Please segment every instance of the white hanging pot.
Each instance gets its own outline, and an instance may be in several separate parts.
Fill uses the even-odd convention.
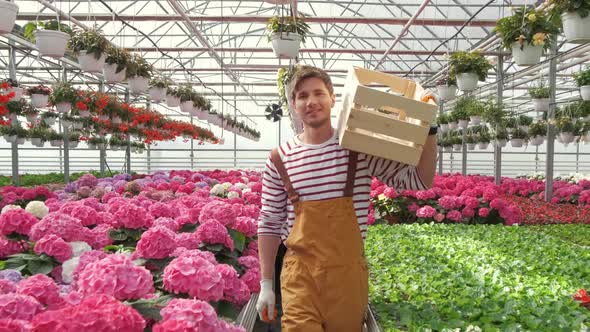
[[[42,138],[34,137],[31,138],[31,143],[36,146],[40,145],[42,141]]]
[[[448,124],[440,124],[440,128],[441,132],[445,132],[448,131]]]
[[[544,98],[540,99],[532,99],[533,104],[535,111],[547,111],[549,110],[550,100],[549,98]]]
[[[479,142],[478,145],[478,149],[482,150],[486,150],[488,148],[489,144],[488,142]]]
[[[16,139],[16,143],[19,145],[23,145],[25,143],[26,139],[25,137],[17,137]]]
[[[49,95],[39,94],[32,94],[31,97],[31,103],[33,107],[38,108],[46,107],[48,103],[49,99]]]
[[[181,103],[180,97],[173,96],[169,95],[166,95],[166,102],[168,107],[178,107]]]
[[[578,12],[566,12],[561,15],[564,33],[566,38],[568,42],[573,43],[582,43],[587,42],[590,38],[590,15],[583,18],[580,16]]]
[[[570,132],[560,132],[559,135],[559,137],[561,141],[561,143],[567,144],[573,142],[575,137],[574,138],[574,134]]]
[[[139,149],[137,150],[139,154],[142,154],[144,151],[145,150],[141,148],[137,148]]]
[[[149,89],[149,94],[150,100],[154,101],[154,102],[158,103],[165,98],[166,92],[166,88],[162,88],[152,87],[150,88]]]
[[[96,59],[94,54],[88,52],[84,50],[79,52],[78,60],[81,70],[88,72],[101,72],[105,64],[106,54],[102,53],[99,59]]]
[[[451,146],[445,146],[444,148],[443,146],[443,151],[449,153],[453,151],[453,147]]]
[[[517,148],[522,147],[524,144],[524,139],[518,139],[514,138],[510,140],[511,146]]]
[[[111,119],[111,123],[114,124],[121,124],[122,122],[121,118],[119,116],[115,116]]]
[[[86,144],[88,145],[88,149],[94,150],[95,148],[96,150],[96,144],[90,143]]]
[[[19,7],[15,3],[8,1],[0,1],[0,34],[6,34],[11,32],[14,26],[16,20],[17,14]]]
[[[590,143],[590,137],[589,133],[586,133],[586,134],[582,136],[582,140],[586,143]]]
[[[458,88],[463,91],[470,91],[476,89],[479,79],[478,74],[473,72],[470,72],[466,73],[461,73],[457,74],[457,78],[456,76]]]
[[[36,121],[37,119],[37,114],[30,114],[26,115],[26,118],[28,122],[32,123]]]
[[[69,142],[69,148],[77,148],[79,144],[79,141],[73,141]]]
[[[54,117],[46,117],[48,118],[44,118],[43,121],[49,126],[51,126],[55,124],[56,118]]]
[[[590,100],[590,85],[580,86],[580,94],[583,100],[588,101]]]
[[[543,46],[533,46],[527,43],[521,50],[521,46],[518,42],[512,43],[512,55],[515,63],[520,66],[527,66],[534,65],[540,62],[541,57],[543,52]]]
[[[301,37],[299,34],[293,33],[286,33],[273,33],[271,36],[272,46],[275,56],[279,58],[296,58],[299,52]]]
[[[109,115],[100,115],[99,118],[100,121],[106,121],[110,119]]]
[[[62,145],[63,141],[61,140],[51,140],[50,143],[50,145],[54,147],[58,147]]]
[[[62,113],[66,113],[70,111],[72,107],[71,103],[67,102],[61,102],[57,104],[56,107],[57,112]]]
[[[544,142],[545,141],[545,137],[543,136],[535,136],[535,137],[531,139],[531,143],[530,144],[534,146],[542,145]]]
[[[148,78],[136,76],[128,79],[128,83],[130,92],[137,95],[143,93],[147,90],[149,86],[149,82]]]
[[[507,140],[505,139],[497,139],[496,142],[496,146],[504,148],[507,144]]]
[[[15,135],[4,135],[4,139],[8,142],[11,143],[16,142],[17,136]]]
[[[119,83],[124,81],[126,73],[126,68],[123,68],[120,72],[116,72],[117,68],[117,64],[110,64],[106,63],[103,68],[103,74],[104,78],[107,83]]]
[[[83,128],[83,123],[79,122],[73,122],[72,124],[74,129],[75,129],[79,130]]]
[[[90,117],[90,111],[86,110],[80,110],[79,112],[79,116],[82,118],[86,118]]]
[[[466,146],[467,144],[467,149],[470,150],[474,150],[476,145],[475,143],[467,143]]]
[[[19,87],[11,87],[6,91],[9,93],[14,92],[14,96],[9,99],[12,101],[17,101],[20,99],[21,99],[23,92],[23,88]]]
[[[180,109],[182,112],[189,113],[193,110],[194,105],[192,100],[188,100],[180,103]]]
[[[441,99],[446,100],[450,100],[454,98],[455,98],[457,90],[457,86],[453,85],[448,86],[444,85],[440,85],[438,86],[437,87],[438,93]]]
[[[118,146],[116,145],[110,145],[110,149],[113,151],[117,151],[118,150]]]
[[[68,128],[72,125],[72,122],[68,120],[63,120],[61,121],[63,126],[65,127],[69,127]]]
[[[454,151],[461,151],[462,147],[462,145],[460,144],[453,144],[453,147]]]
[[[455,130],[459,127],[458,126],[457,122],[449,122],[448,125],[450,130]]]
[[[64,56],[68,42],[71,36],[66,33],[61,31],[45,30],[38,30],[35,32],[36,44],[37,48],[41,54],[47,56],[56,58],[60,58]]]
[[[470,116],[470,123],[473,125],[479,125],[481,122],[481,116]]]
[[[460,128],[465,129],[467,128],[469,124],[469,120],[458,120],[458,124]]]

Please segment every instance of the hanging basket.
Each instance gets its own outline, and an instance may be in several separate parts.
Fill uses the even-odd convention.
[[[72,107],[71,103],[67,102],[61,102],[57,104],[56,107],[57,112],[62,113],[66,113],[70,111]]]
[[[61,140],[51,140],[50,143],[50,145],[54,147],[58,147],[62,145],[63,143],[63,141]]]
[[[536,136],[532,138],[531,137],[530,144],[533,146],[538,146],[543,144],[545,140],[545,137],[543,136]]]
[[[106,83],[119,83],[124,81],[125,79],[126,72],[126,68],[123,68],[120,72],[116,72],[117,68],[117,64],[105,64],[103,67],[103,75]]]
[[[510,140],[510,142],[512,147],[519,148],[523,146],[524,144],[524,139],[520,139],[514,138]]]
[[[148,78],[136,76],[128,79],[128,83],[130,92],[133,94],[138,95],[143,93],[147,90],[149,86],[149,82]]]
[[[449,122],[448,124],[448,128],[451,130],[455,130],[459,127],[458,126],[457,122]]]
[[[148,93],[149,91],[149,96],[151,101],[158,103],[164,99],[166,95],[166,88],[164,88],[150,87]]]
[[[90,54],[85,51],[81,51],[78,57],[78,61],[80,65],[81,70],[88,72],[101,72],[105,64],[106,56],[103,52],[98,60],[96,59],[94,54]]]
[[[181,102],[180,97],[170,96],[172,95],[166,95],[166,102],[168,107],[177,107],[179,106]]]
[[[578,12],[566,12],[561,15],[564,33],[566,38],[568,42],[573,43],[584,43],[590,41],[590,15],[582,18]]]
[[[502,148],[506,146],[507,144],[507,140],[505,139],[497,139],[495,142],[497,147],[501,147]]]
[[[477,88],[477,86],[479,79],[478,74],[473,72],[469,72],[467,73],[460,73],[456,76],[458,88],[462,91],[471,91]]]
[[[25,143],[26,139],[25,137],[17,137],[16,139],[16,143],[19,145],[23,145]]]
[[[112,125],[113,124],[116,124],[117,125],[122,123],[122,121],[120,117],[118,116],[113,116],[111,120]]]
[[[38,146],[43,142],[42,139],[43,138],[33,137],[31,139],[31,144],[37,146]]]
[[[192,112],[194,106],[192,100],[188,100],[180,103],[180,110],[183,112],[188,113]]]
[[[512,55],[515,63],[520,66],[527,66],[534,65],[539,63],[543,52],[543,46],[533,46],[527,43],[521,50],[521,46],[518,42],[512,43]]]
[[[444,85],[440,85],[438,86],[437,87],[438,93],[441,99],[446,100],[450,100],[454,98],[455,98],[457,90],[457,86],[453,85],[448,86]]]
[[[31,103],[34,108],[42,108],[47,106],[49,100],[49,96],[48,95],[40,94],[32,94],[31,97]]]
[[[288,59],[296,58],[299,52],[300,45],[301,39],[301,35],[294,33],[284,33],[274,33],[271,35],[272,47],[275,55],[279,58],[290,58]]]
[[[462,145],[460,144],[453,144],[453,150],[457,152],[460,151],[461,151],[462,147]]]
[[[478,143],[478,149],[482,150],[486,150],[488,148],[489,144],[488,142],[482,142]]]
[[[470,116],[470,123],[473,125],[479,125],[481,122],[481,116]]]
[[[453,147],[451,146],[445,146],[444,148],[443,146],[443,151],[447,153],[449,153],[453,151]]]
[[[23,88],[17,87],[11,87],[6,91],[9,93],[14,92],[14,96],[9,99],[12,101],[17,101],[21,99],[23,92]]]
[[[447,132],[449,129],[448,124],[440,124],[440,131],[443,132]]]
[[[8,1],[0,1],[0,34],[5,34],[10,33],[13,29],[16,20],[17,14],[19,7],[15,3]]]
[[[590,100],[590,85],[585,85],[587,86],[581,86],[580,89],[580,94],[583,100],[588,101]]]
[[[535,111],[547,111],[549,110],[550,100],[549,98],[544,98],[540,99],[532,99],[533,104]]]
[[[109,115],[99,115],[99,120],[102,121],[106,121],[110,119]]]
[[[46,117],[48,118],[44,118],[43,121],[49,126],[51,126],[55,124],[56,120],[56,118],[54,117]]]
[[[64,56],[70,36],[65,32],[49,30],[38,30],[35,32],[36,44],[37,48],[41,54],[47,56],[56,58],[60,58]]]
[[[573,142],[575,138],[574,134],[570,132],[560,132],[559,135],[559,137],[561,141],[561,143],[568,144]]]
[[[86,118],[90,117],[90,111],[86,110],[80,110],[79,112],[79,116],[82,118]]]
[[[475,150],[475,148],[476,144],[474,143],[468,143],[466,144],[467,146],[467,150]]]
[[[88,149],[95,150],[96,148],[96,144],[91,143],[87,143]]]
[[[468,128],[469,122],[469,120],[458,120],[458,126],[463,129],[464,129]]]

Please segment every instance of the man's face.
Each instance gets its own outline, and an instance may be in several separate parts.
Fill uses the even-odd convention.
[[[313,77],[314,78],[308,78],[303,81],[295,95],[294,106],[297,113],[305,125],[314,128],[318,128],[330,122],[330,112],[335,103],[335,96],[329,92],[325,84],[321,79]]]

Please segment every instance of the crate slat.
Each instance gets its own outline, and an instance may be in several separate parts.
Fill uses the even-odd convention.
[[[399,120],[394,117],[395,116],[364,109],[355,109],[350,115],[347,123],[349,128],[370,128],[375,133],[391,136],[423,145],[425,142],[429,127],[409,122]]]

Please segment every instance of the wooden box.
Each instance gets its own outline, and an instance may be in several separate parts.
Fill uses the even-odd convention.
[[[422,148],[427,138],[430,126],[435,120],[438,107],[433,101],[425,102],[419,100],[424,89],[416,82],[387,74],[357,67],[353,67],[349,72],[342,96],[342,107],[338,116],[338,132],[340,145],[347,149],[412,165],[417,165],[420,159]],[[387,88],[369,87],[369,85],[385,86]]]

